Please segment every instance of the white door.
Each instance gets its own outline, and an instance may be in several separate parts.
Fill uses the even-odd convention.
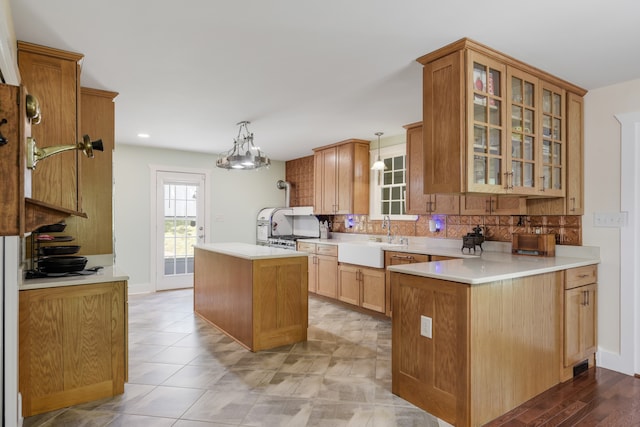
[[[156,269],[156,290],[163,290],[193,287],[194,243],[205,243],[206,228],[204,220],[205,216],[206,178],[205,174],[176,172],[156,171],[156,254],[155,259]]]

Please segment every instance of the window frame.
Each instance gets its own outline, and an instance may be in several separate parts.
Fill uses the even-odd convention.
[[[382,181],[378,185],[378,175],[379,171],[370,170],[370,202],[369,219],[374,220],[383,220],[383,215],[381,212],[381,195]],[[406,171],[407,166],[406,155],[406,142],[384,147],[380,147],[380,156],[383,161],[387,158],[401,156],[405,156],[405,209],[406,207],[406,180],[407,176]],[[411,221],[417,220],[418,216],[405,214],[406,215],[389,215],[392,220]],[[370,150],[370,164],[374,163],[378,156],[378,148]]]

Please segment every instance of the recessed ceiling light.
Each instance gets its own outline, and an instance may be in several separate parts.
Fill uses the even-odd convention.
[[[137,136],[140,138],[149,138],[150,136],[149,134],[145,133],[139,133]]]

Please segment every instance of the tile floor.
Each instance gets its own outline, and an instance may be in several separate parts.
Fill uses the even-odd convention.
[[[250,352],[196,316],[192,311],[193,293],[191,289],[129,296],[129,380],[122,395],[27,418],[23,426],[166,426],[189,427],[206,426],[287,427],[359,427],[364,426],[435,427],[448,425],[391,393],[391,325],[389,320],[376,318],[310,296],[308,341],[257,353]]]

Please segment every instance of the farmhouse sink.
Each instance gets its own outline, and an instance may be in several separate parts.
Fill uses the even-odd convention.
[[[405,246],[402,244],[393,244],[382,242],[363,241],[361,242],[347,242],[338,244],[338,261],[340,262],[377,268],[384,268],[384,247],[398,247]]]

